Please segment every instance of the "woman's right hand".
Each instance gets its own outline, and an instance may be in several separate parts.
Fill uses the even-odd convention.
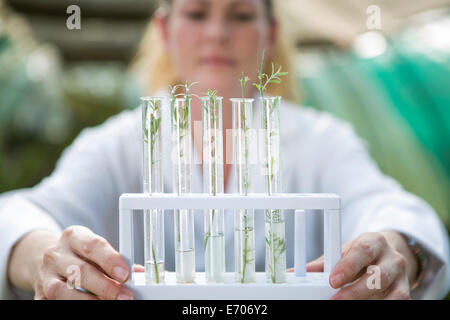
[[[134,299],[133,293],[122,285],[128,280],[129,272],[126,262],[107,240],[95,234],[88,228],[81,226],[70,226],[63,231],[60,237],[55,240],[52,245],[42,246],[42,252],[30,253],[39,255],[41,257],[32,260],[37,261],[32,282],[35,294],[35,299],[70,299],[74,300],[83,299],[93,300],[102,299]],[[89,291],[85,292],[76,289],[77,287]]]

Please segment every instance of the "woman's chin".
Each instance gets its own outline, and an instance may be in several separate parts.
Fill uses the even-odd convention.
[[[236,69],[232,66],[224,64],[206,64],[202,65],[199,65],[201,66],[197,69],[199,74],[210,75],[211,73],[223,76],[229,76],[236,73]]]

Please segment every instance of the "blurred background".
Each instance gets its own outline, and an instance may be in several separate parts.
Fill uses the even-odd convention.
[[[397,179],[407,190],[425,199],[438,213],[450,231],[450,0],[274,0],[280,14],[283,32],[295,51],[295,70],[303,106],[327,111],[353,124],[357,133],[368,142],[371,154],[383,172]],[[149,18],[156,6],[152,0],[89,0],[77,1],[55,0],[0,0],[0,193],[32,186],[51,173],[62,151],[84,127],[97,125],[118,112],[138,106],[139,88],[128,68]],[[81,8],[81,30],[68,30],[66,9],[74,3]],[[374,28],[373,17],[379,7],[380,29]]]

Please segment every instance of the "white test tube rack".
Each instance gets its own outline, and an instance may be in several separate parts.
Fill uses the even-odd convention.
[[[172,194],[155,194],[149,195],[141,193],[121,195],[119,202],[119,250],[131,270],[134,261],[133,216],[136,210],[161,209],[171,210],[178,209],[295,209],[294,272],[286,272],[286,283],[275,284],[267,282],[265,272],[255,272],[255,282],[242,284],[235,281],[234,272],[225,272],[225,283],[215,284],[206,283],[204,272],[196,272],[194,283],[182,284],[176,282],[175,272],[165,272],[165,282],[160,284],[146,284],[144,272],[136,272],[132,273],[126,285],[135,295],[136,299],[183,300],[296,300],[321,299],[328,299],[337,291],[329,285],[329,273],[341,257],[341,232],[340,197],[334,194],[277,194],[269,197],[263,194],[251,194],[246,196],[227,194],[212,196],[204,194],[188,194],[179,196]],[[306,219],[305,210],[314,209],[322,210],[324,217],[324,272],[306,272]]]

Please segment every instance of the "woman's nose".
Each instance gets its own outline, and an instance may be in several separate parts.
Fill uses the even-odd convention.
[[[205,36],[206,40],[214,42],[225,43],[229,40],[231,28],[230,27],[224,19],[212,18],[214,19],[209,19],[208,23],[205,26]]]

